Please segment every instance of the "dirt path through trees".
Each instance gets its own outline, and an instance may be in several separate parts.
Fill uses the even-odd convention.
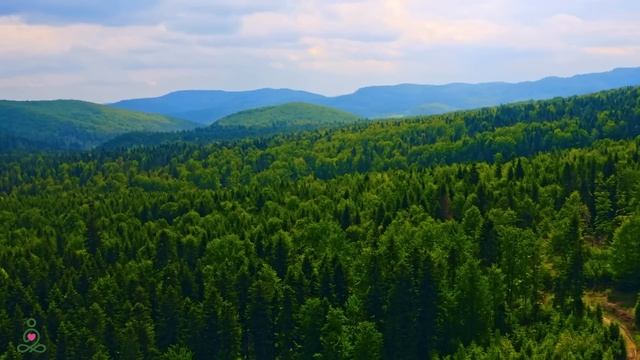
[[[606,293],[598,292],[589,292],[585,297],[586,303],[594,306],[599,304],[603,310],[603,322],[608,325],[612,322],[618,324],[622,335],[624,339],[628,360],[640,360],[640,352],[631,330],[630,330],[633,326],[633,316],[630,310],[616,302],[610,301]]]
[[[640,360],[640,355],[636,344],[630,331],[619,319],[614,316],[610,314],[603,314],[603,322],[608,325],[612,322],[617,323],[619,326],[624,339],[627,355],[627,360]]]

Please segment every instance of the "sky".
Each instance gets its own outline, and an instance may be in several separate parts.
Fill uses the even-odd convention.
[[[129,98],[157,96],[176,90],[189,89],[247,90],[266,87],[300,89],[327,95],[350,93],[363,86],[405,83],[438,84],[453,82],[519,81],[533,80],[552,75],[565,76],[640,65],[640,0],[244,0],[0,0],[0,98],[20,100],[71,98],[99,102],[108,102]]]

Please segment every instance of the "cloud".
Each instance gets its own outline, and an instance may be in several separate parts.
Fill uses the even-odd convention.
[[[283,8],[287,4],[287,0],[278,1],[270,0],[218,0],[212,1],[200,0],[50,0],[1,0],[0,5],[0,15],[11,16],[17,16],[30,24],[40,24],[59,25],[83,23],[113,26],[148,25],[152,26],[162,24],[174,30],[179,31],[201,33],[225,33],[232,32],[237,29],[242,16],[258,12],[273,11]]]
[[[172,19],[164,21],[163,23],[168,29],[181,32],[201,34],[227,34],[236,32],[240,27],[241,23],[239,17],[211,14],[189,13],[179,13]]]
[[[287,0],[276,1],[272,0],[218,0],[214,1],[202,0],[164,0],[157,7],[153,16],[158,22],[163,24],[172,30],[190,33],[203,34],[226,34],[236,32],[240,27],[243,17],[251,14],[281,10],[287,6]]]
[[[330,94],[352,91],[362,85],[406,82],[421,83],[440,83],[454,81],[524,80],[550,75],[568,75],[617,67],[640,65],[640,3],[617,0],[518,1],[514,0],[452,0],[447,2],[431,0],[145,0],[3,0],[0,5],[0,98],[45,98],[72,97],[109,102],[120,98],[157,95],[181,88],[219,88],[235,90],[262,87],[293,87]]]
[[[141,14],[158,3],[158,0],[111,0],[107,1],[97,0],[3,0],[0,4],[0,15],[17,15],[31,23],[61,24],[76,23],[95,23],[111,25],[135,23],[141,19]]]
[[[4,49],[0,54],[0,58],[23,58],[31,56],[41,56],[54,55],[67,52],[74,48],[87,48],[96,50],[106,55],[119,53],[124,55],[129,51],[134,51],[146,48],[165,35],[166,31],[161,27],[132,26],[128,27],[109,27],[87,24],[79,24],[59,26],[39,25],[26,24],[16,17],[0,18],[0,48]]]
[[[631,55],[636,55],[640,53],[640,47],[588,47],[583,49],[585,53],[593,55],[600,55],[610,57],[619,57]]]

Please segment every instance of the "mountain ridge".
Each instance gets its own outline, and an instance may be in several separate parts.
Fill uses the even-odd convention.
[[[359,119],[357,116],[343,111],[334,109],[329,107],[301,102],[293,102],[280,105],[269,106],[246,110],[227,116],[213,123],[220,126],[243,126],[266,127],[291,126],[314,126],[355,122]]]
[[[203,124],[208,124],[225,116],[245,110],[267,106],[271,106],[294,102],[312,102],[317,104],[324,96],[300,90],[263,88],[249,91],[199,90],[182,90],[157,97],[125,100],[109,105],[117,108],[162,114],[197,122]],[[202,105],[205,101],[206,106]]]
[[[0,132],[3,138],[16,142],[23,143],[41,144],[53,149],[88,149],[100,144],[105,141],[120,134],[133,131],[168,131],[192,129],[196,125],[186,120],[176,119],[164,116],[113,108],[103,105],[76,100],[28,101],[16,101],[0,100]]]
[[[358,115],[365,118],[378,118],[398,116],[425,115],[497,105],[520,101],[547,99],[560,96],[582,95],[603,90],[629,86],[640,85],[640,67],[621,67],[609,71],[575,75],[568,77],[549,76],[536,80],[530,80],[519,82],[489,82],[473,83],[457,82],[445,84],[425,84],[405,83],[393,85],[379,85],[363,87],[349,94],[334,96],[326,96],[306,91],[284,88],[265,88],[243,91],[205,90],[181,90],[155,97],[124,100],[107,105],[115,107],[173,116],[204,124],[209,124],[223,117],[240,111],[258,107],[278,105],[291,102],[303,102],[331,107]]]
[[[100,145],[102,149],[114,149],[175,142],[189,142],[203,144],[217,141],[232,140],[242,138],[267,137],[278,134],[288,134],[319,129],[323,128],[327,129],[350,124],[362,123],[361,119],[356,115],[324,106],[297,102],[273,106],[269,106],[240,111],[225,117],[207,126],[185,131],[166,133],[137,132],[122,134]]]

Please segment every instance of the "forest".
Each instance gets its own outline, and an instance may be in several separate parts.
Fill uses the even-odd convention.
[[[508,105],[434,116],[357,123],[336,128],[238,139],[189,142],[66,153],[5,154],[0,156],[0,359],[368,359],[627,359],[625,342],[618,324],[603,322],[603,309],[584,300],[588,290],[607,288],[636,294],[640,283],[640,88],[625,88],[590,95]],[[34,318],[47,350],[39,355],[19,353],[26,318]]]
[[[12,101],[0,100],[0,153],[20,151],[27,152],[38,150],[54,151],[59,150],[74,151],[88,150],[121,134],[138,131],[155,132],[184,130],[196,128],[196,124],[183,120],[157,115],[112,108],[107,106],[88,102],[72,100],[40,101]]]

